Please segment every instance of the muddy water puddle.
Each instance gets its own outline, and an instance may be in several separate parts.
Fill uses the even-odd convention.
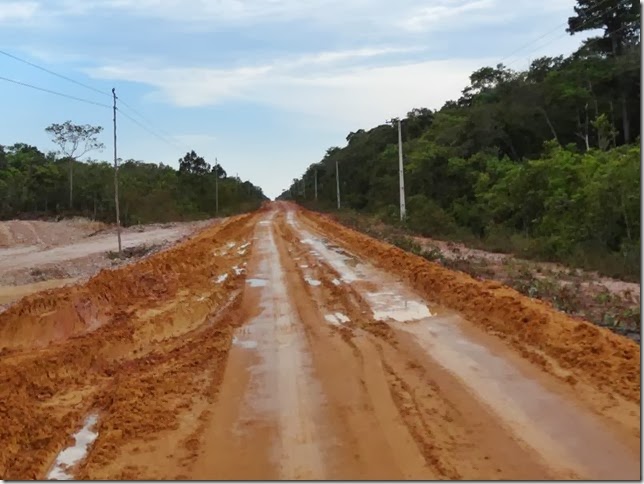
[[[47,475],[47,480],[73,480],[72,468],[82,461],[86,456],[92,443],[97,439],[98,433],[94,429],[98,421],[98,413],[92,413],[86,419],[82,428],[72,436],[75,441],[74,445],[67,447],[59,453],[51,469]]]
[[[598,479],[614,478],[627,479],[639,479],[639,460],[597,418],[568,399],[552,391],[534,378],[525,374],[513,363],[495,354],[460,329],[469,324],[457,315],[443,316],[440,310],[431,311],[428,303],[414,293],[404,284],[395,280],[384,272],[362,261],[302,227],[296,219],[287,217],[288,223],[299,232],[300,241],[310,246],[311,253],[331,266],[340,276],[341,282],[350,284],[370,306],[375,320],[389,322],[394,327],[412,334],[431,358],[450,372],[480,400],[485,403],[514,434],[548,461],[571,475],[576,473]],[[326,320],[332,325],[340,322],[329,316]],[[378,287],[377,292],[368,288]]]
[[[251,287],[264,287],[270,282],[266,279],[260,278],[248,278],[247,280],[246,278],[246,283]]]
[[[324,317],[325,320],[332,325],[337,326],[350,322],[350,318],[342,313],[338,312],[333,313],[325,314]]]
[[[279,436],[272,450],[272,456],[282,479],[315,479],[324,477],[323,461],[316,422],[319,409],[323,402],[322,391],[312,373],[312,364],[306,345],[306,339],[297,317],[297,312],[290,302],[282,267],[271,224],[257,225],[254,246],[258,263],[248,270],[248,286],[259,293],[260,303],[260,313],[239,329],[232,343],[255,352],[257,357],[250,370],[250,380],[237,429],[238,434],[244,432],[244,421],[261,420],[277,426]]]

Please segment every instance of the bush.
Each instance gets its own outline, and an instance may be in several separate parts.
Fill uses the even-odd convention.
[[[433,201],[424,195],[414,195],[407,200],[408,211],[405,225],[410,229],[415,231],[425,236],[445,236],[456,232],[456,224],[451,216]]]

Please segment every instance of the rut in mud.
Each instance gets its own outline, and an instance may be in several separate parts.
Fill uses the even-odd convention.
[[[260,211],[227,220],[172,248],[129,266],[99,273],[86,284],[30,295],[0,315],[0,440],[0,478],[175,479],[637,479],[640,475],[639,347],[631,341],[569,317],[497,284],[479,282],[337,225],[325,217],[285,204],[273,204]]]

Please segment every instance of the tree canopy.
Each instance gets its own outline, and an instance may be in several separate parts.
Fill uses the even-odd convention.
[[[65,174],[67,162],[71,156],[59,156],[55,153],[44,154],[36,147],[21,143],[10,146],[0,146],[0,218],[5,219],[17,217],[51,217],[81,215],[112,223],[115,218],[114,193],[114,169],[111,163],[102,161],[76,162],[74,179],[75,197],[71,210],[66,200],[69,181]],[[119,164],[119,185],[121,220],[124,225],[204,218],[216,215],[215,173],[201,156],[192,151],[181,160],[187,160],[190,167],[180,165],[178,170],[169,166],[130,159]],[[234,178],[226,178],[225,170],[219,166],[218,190],[220,215],[227,215],[256,208],[266,199],[261,189],[251,183]]]
[[[633,134],[640,131],[640,76],[639,5],[627,0],[579,0],[568,29],[573,34],[589,28],[604,28],[604,36],[586,41],[573,55],[536,58],[525,71],[514,71],[501,64],[476,70],[458,100],[447,102],[440,110],[414,109],[402,120],[408,228],[425,235],[475,242],[495,250],[515,251],[521,255],[574,264],[632,278],[639,278],[640,220],[640,147],[632,144]],[[396,223],[399,213],[397,127],[388,123],[368,130],[361,129],[348,135],[346,146],[329,148],[321,161],[313,163],[280,197],[323,209],[333,209],[336,204],[336,161],[339,167],[342,208],[377,214],[386,222]],[[317,177],[318,199],[314,201],[314,184]],[[619,46],[606,45],[605,38]]]

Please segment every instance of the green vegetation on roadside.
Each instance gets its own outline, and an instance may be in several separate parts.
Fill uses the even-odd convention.
[[[73,151],[61,149],[62,157],[52,152],[45,154],[36,147],[21,143],[10,146],[0,146],[0,219],[46,217],[63,217],[80,215],[106,222],[115,222],[114,179],[114,166],[108,162],[80,162],[75,160]],[[216,170],[192,150],[179,161],[179,169],[164,165],[133,160],[121,162],[118,170],[121,223],[125,226],[144,223],[195,220],[216,216],[216,184],[219,192],[219,215],[224,216],[257,209],[266,198],[260,188],[247,181],[228,176],[221,166]],[[72,172],[73,198],[70,192],[70,168]],[[97,128],[69,125],[73,128],[92,128],[95,134]],[[91,130],[86,129],[87,138],[91,143]],[[67,129],[68,142],[70,133],[74,131]]]
[[[470,83],[457,101],[448,101],[440,110],[414,109],[402,120],[407,216],[403,225],[399,221],[398,151],[396,122],[348,134],[345,148],[331,147],[320,162],[315,163],[280,196],[317,210],[334,211],[336,204],[336,162],[339,167],[342,208],[374,216],[378,221],[422,235],[463,242],[470,246],[515,254],[520,257],[562,263],[629,280],[640,281],[640,38],[640,5],[630,0],[579,0],[567,31],[573,33],[591,28],[603,28],[604,35],[586,40],[580,49],[568,57],[545,57],[534,60],[526,71],[516,72],[502,65],[481,68],[470,76]],[[316,177],[318,200],[314,200]]]

